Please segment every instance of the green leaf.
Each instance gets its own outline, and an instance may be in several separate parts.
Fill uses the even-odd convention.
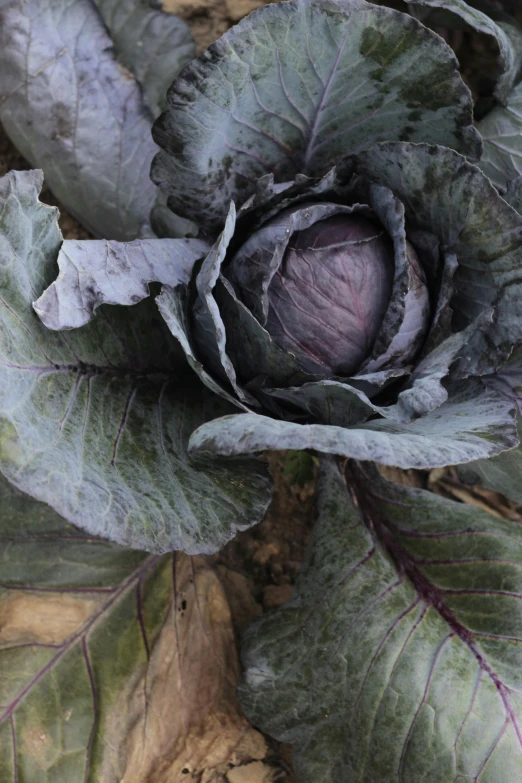
[[[47,507],[24,496],[0,478],[0,775],[1,783],[142,783],[155,777],[159,766],[171,780],[182,780],[186,767],[197,773],[206,767],[228,762],[242,741],[256,735],[238,711],[234,692],[239,670],[230,613],[220,582],[202,561],[181,555],[147,556],[80,533]]]
[[[522,529],[518,523],[500,520],[481,510],[445,500],[431,493],[385,482],[376,474],[366,475],[360,469],[348,467],[349,490],[335,463],[323,459],[319,482],[319,519],[291,601],[283,607],[256,620],[244,637],[243,661],[246,671],[239,693],[245,713],[259,727],[279,740],[292,743],[296,776],[300,783],[391,783],[469,781],[495,783],[522,778],[522,698],[520,694],[522,658]]]
[[[515,179],[522,174],[522,81],[510,93],[507,98],[506,105],[495,108],[486,115],[477,125],[484,141],[484,153],[479,165],[484,172],[498,188],[504,187],[508,181]]]
[[[48,503],[70,521],[96,535],[102,535],[123,544],[158,552],[179,548],[192,553],[216,551],[238,531],[260,520],[269,500],[269,482],[264,465],[257,461],[195,465],[186,451],[189,434],[204,421],[236,410],[204,387],[193,373],[150,298],[133,307],[101,307],[96,318],[84,328],[67,333],[47,331],[30,305],[57,274],[55,264],[61,240],[54,209],[41,205],[37,198],[43,177],[37,172],[12,173],[0,180],[0,267],[4,270],[0,303],[0,470],[21,489]]]
[[[497,23],[485,13],[480,10],[471,7],[463,0],[408,0],[409,5],[427,7],[449,11],[457,15],[465,22],[478,32],[494,38],[498,46],[502,71],[495,89],[495,95],[501,103],[505,103],[510,92],[520,77],[522,68],[522,34],[513,24]]]
[[[293,0],[287,3],[265,6],[241,21],[184,70],[169,91],[167,111],[154,126],[154,137],[163,150],[154,161],[152,177],[170,195],[169,206],[179,214],[198,217],[208,229],[219,231],[231,199],[241,205],[255,190],[256,179],[272,172],[280,183],[294,179],[299,172],[319,177],[343,158],[382,140],[407,140],[444,144],[475,158],[480,155],[481,142],[471,124],[472,108],[471,95],[459,77],[456,60],[450,48],[437,36],[409,16],[359,0]]]
[[[405,423],[388,419],[379,419],[346,427],[321,424],[302,424],[274,419],[253,413],[237,414],[210,421],[197,429],[190,438],[189,451],[199,454],[234,456],[252,454],[266,450],[305,449],[399,467],[404,469],[438,467],[466,462],[479,458],[492,456],[517,445],[514,417],[514,404],[494,390],[485,388],[477,379],[448,388],[449,399],[439,407],[413,422]]]
[[[119,60],[132,72],[143,89],[144,99],[153,117],[156,118],[165,107],[167,90],[184,65],[196,55],[196,49],[189,26],[179,17],[150,8],[141,0],[94,0],[96,6],[109,31]]]
[[[110,38],[93,4],[84,0],[13,0],[0,9],[0,120],[13,143],[33,166],[44,170],[47,184],[66,209],[95,235],[125,241],[141,236],[150,236],[149,215],[157,192],[148,175],[156,147],[151,137],[151,117],[143,104],[141,88],[132,76],[115,59]]]

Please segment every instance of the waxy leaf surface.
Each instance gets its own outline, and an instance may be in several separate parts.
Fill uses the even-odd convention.
[[[245,18],[184,69],[169,91],[167,111],[155,125],[154,136],[163,150],[155,159],[152,177],[169,195],[171,209],[190,218],[195,215],[211,230],[219,230],[231,199],[241,204],[254,192],[256,179],[271,172],[279,183],[296,178],[296,174],[322,175],[343,158],[382,140],[413,140],[447,145],[473,158],[480,154],[481,141],[471,125],[471,95],[460,79],[454,54],[440,39],[409,16],[359,0],[296,0],[264,7]]]
[[[353,499],[335,463],[323,460],[319,482],[319,519],[291,601],[282,608],[255,621],[244,637],[243,661],[247,672],[239,692],[247,717],[278,740],[292,743],[296,776],[300,783],[390,783],[469,781],[491,783],[519,780],[522,776],[522,704],[520,671],[522,666],[522,530],[519,524],[502,520],[478,509],[448,501],[428,492],[395,485],[349,467]]]
[[[449,399],[439,407],[413,422],[402,422],[389,419],[380,419],[347,427],[322,424],[302,424],[274,419],[253,413],[237,414],[210,421],[197,429],[190,438],[189,448],[193,453],[228,456],[257,453],[266,450],[295,449],[307,449],[404,468],[424,468],[451,465],[476,459],[479,454],[487,458],[518,444],[515,428],[513,403],[495,392],[484,388],[479,381],[462,383],[449,391]]]
[[[156,282],[172,286],[187,284],[195,261],[205,255],[209,248],[206,243],[196,239],[142,239],[127,243],[103,240],[64,240],[58,256],[59,277],[34,304],[35,310],[48,328],[56,330],[77,328],[89,322],[99,306],[105,303],[115,305],[132,305],[149,296],[149,283]]]
[[[479,166],[497,187],[505,187],[508,182],[522,175],[522,82],[519,82],[508,96],[506,106],[499,106],[490,111],[477,125],[484,141],[484,152]]]
[[[43,168],[48,185],[67,210],[95,235],[125,241],[141,236],[150,236],[149,214],[156,197],[156,189],[148,176],[156,147],[151,137],[152,117],[144,106],[141,88],[129,72],[116,61],[109,35],[93,3],[82,0],[13,0],[0,8],[0,118],[8,135],[27,160],[35,167]]]
[[[189,27],[186,22],[178,17],[153,8],[153,3],[145,3],[141,0],[93,0],[110,33],[118,59],[133,73],[143,90],[144,99],[154,119],[165,108],[166,94],[174,78],[185,64],[195,56],[196,48]]]
[[[457,15],[465,22],[478,32],[494,38],[498,46],[502,71],[495,88],[495,95],[501,103],[505,103],[508,98],[509,94],[521,75],[522,63],[522,34],[514,25],[496,22],[480,9],[469,6],[465,0],[407,0],[410,7],[420,6],[449,11]]]
[[[56,220],[56,210],[40,204],[37,198],[42,178],[39,172],[11,173],[0,181],[0,265],[4,273],[0,302],[0,470],[21,489],[51,505],[68,520],[91,532],[130,546],[159,552],[180,548],[191,553],[216,551],[239,529],[259,521],[269,500],[269,483],[263,466],[256,461],[196,467],[186,452],[189,435],[204,421],[236,410],[200,384],[150,298],[131,308],[101,307],[96,318],[84,328],[66,333],[51,331],[44,327],[30,304],[54,278],[61,237]]]
[[[181,780],[186,767],[198,773],[207,767],[230,761],[241,742],[259,743],[260,738],[239,712],[234,691],[239,669],[229,608],[217,576],[199,560],[180,555],[149,556],[82,534],[47,507],[19,493],[0,476],[0,779],[5,783],[139,783],[153,779],[159,766],[171,780]]]

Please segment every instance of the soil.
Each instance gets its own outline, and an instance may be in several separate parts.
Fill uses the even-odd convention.
[[[231,26],[248,14],[264,4],[263,0],[162,0],[162,6],[163,10],[181,17],[189,24],[199,53],[204,50],[227,30]]]

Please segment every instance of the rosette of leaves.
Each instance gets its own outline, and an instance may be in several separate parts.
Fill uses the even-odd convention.
[[[409,16],[357,0],[341,4],[302,0],[263,8],[240,23],[183,71],[169,91],[167,111],[155,126],[155,140],[163,149],[154,161],[153,178],[168,194],[169,206],[184,217],[198,221],[203,239],[149,239],[127,244],[110,241],[61,241],[51,213],[37,203],[34,175],[8,178],[4,185],[6,291],[4,296],[3,443],[0,466],[8,478],[79,526],[122,543],[155,551],[178,547],[190,552],[216,550],[239,528],[258,520],[266,505],[268,485],[261,465],[249,457],[267,449],[305,449],[407,468],[427,468],[488,458],[517,445],[514,403],[481,379],[496,372],[522,337],[522,322],[515,313],[521,285],[522,220],[470,161],[480,154],[480,137],[471,125],[471,95],[459,77],[453,53],[442,40]],[[149,282],[164,285],[155,302],[149,296]],[[59,278],[50,285],[58,255]]]
[[[256,454],[269,449],[301,450],[320,455],[319,521],[292,605],[254,625],[245,642],[244,706],[251,719],[274,736],[293,743],[300,782],[382,781],[515,780],[522,774],[520,683],[520,534],[516,525],[381,480],[371,463],[418,469],[502,457],[517,445],[515,395],[506,393],[506,370],[522,343],[522,219],[477,166],[481,139],[472,126],[472,97],[460,78],[455,57],[444,41],[411,16],[356,0],[295,0],[259,9],[182,70],[169,91],[166,111],[153,129],[160,150],[152,172],[174,213],[199,223],[199,238],[144,238],[132,242],[60,240],[55,211],[38,203],[39,173],[12,174],[0,181],[2,289],[0,304],[0,469],[18,488],[46,502],[85,531],[157,553],[176,547],[192,553],[216,551],[236,531],[260,520],[269,497],[269,480]],[[90,679],[84,650],[76,646],[85,682]]]

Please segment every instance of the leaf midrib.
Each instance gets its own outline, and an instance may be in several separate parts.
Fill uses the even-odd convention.
[[[510,701],[507,687],[474,642],[472,632],[461,623],[444,601],[443,592],[423,574],[414,560],[398,539],[399,535],[396,525],[381,512],[371,498],[373,494],[371,490],[364,492],[369,478],[360,469],[353,466],[347,466],[346,471],[349,477],[351,473],[353,478],[349,485],[366,526],[378,539],[395,564],[399,573],[406,576],[423,602],[432,607],[447,624],[453,635],[457,636],[470,651],[476,660],[481,671],[488,675],[499,695],[506,711],[507,718],[513,727],[522,752],[522,731],[514,709]]]
[[[148,557],[116,588],[110,594],[106,602],[88,618],[78,631],[77,631],[64,642],[56,653],[31,679],[18,694],[14,700],[8,705],[0,715],[0,725],[7,720],[10,720],[18,707],[40,680],[54,668],[64,656],[76,643],[81,642],[102,618],[105,613],[131,589],[135,587],[136,583],[157,565],[162,556],[158,555],[153,555]]]

